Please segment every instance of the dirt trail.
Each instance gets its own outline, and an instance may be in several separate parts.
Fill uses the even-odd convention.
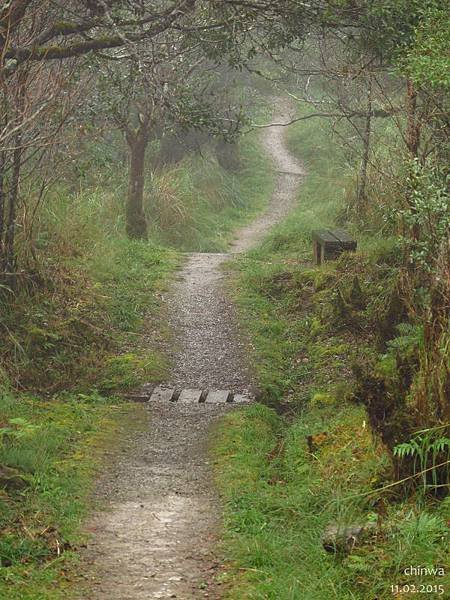
[[[151,600],[159,598],[220,598],[220,591],[212,582],[217,565],[214,549],[220,518],[220,504],[212,486],[207,449],[209,427],[231,407],[224,405],[162,403],[152,404],[141,412],[144,423],[141,433],[130,436],[127,448],[100,485],[102,495],[108,499],[108,511],[97,513],[88,525],[94,536],[86,551],[86,562],[91,563],[89,600]],[[173,287],[168,302],[170,323],[177,341],[172,356],[174,366],[169,384],[179,388],[223,389],[250,394],[255,385],[246,344],[240,337],[233,306],[226,294],[221,266],[231,254],[190,254]],[[274,194],[266,211],[252,223],[239,231],[231,247],[231,253],[245,252],[259,241],[270,228],[287,214],[295,202],[302,169],[285,147],[283,126],[263,129],[263,142],[278,172]],[[273,119],[280,121],[289,117],[287,108],[278,101],[279,108]]]

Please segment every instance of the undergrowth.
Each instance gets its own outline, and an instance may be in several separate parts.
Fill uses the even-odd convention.
[[[437,505],[398,501],[391,504],[375,489],[382,487],[380,475],[387,464],[383,450],[375,445],[368,431],[363,411],[350,407],[313,407],[288,426],[271,408],[258,405],[229,415],[217,433],[219,439],[215,451],[219,484],[226,499],[225,552],[230,560],[222,577],[228,599],[306,600],[391,598],[396,596],[394,585],[426,586],[436,586],[428,597],[446,597],[437,586],[448,591],[448,575],[408,575],[405,571],[409,566],[446,570],[448,563],[448,555],[450,504],[448,500]],[[373,534],[348,553],[336,554],[324,551],[322,540],[323,533],[330,524],[341,528],[354,523],[361,525],[378,524]],[[313,434],[313,448],[308,447],[307,439]]]
[[[12,298],[3,297],[1,328],[5,331],[5,343],[0,351],[1,363],[10,383],[19,389],[38,390],[50,393],[75,387],[81,389],[92,386],[102,391],[113,389],[126,389],[146,380],[159,380],[164,376],[165,362],[155,346],[144,347],[137,336],[145,324],[148,329],[159,314],[158,297],[165,279],[175,265],[175,255],[166,249],[150,244],[110,238],[94,256],[78,257],[76,264],[69,264],[65,261],[47,267],[45,277],[50,279],[39,283],[31,290],[23,289],[16,292]]]
[[[229,598],[321,600],[393,598],[405,584],[436,597],[444,597],[449,588],[448,574],[442,575],[448,563],[448,521],[450,505],[448,498],[440,502],[433,497],[433,481],[425,482],[425,487],[411,484],[422,481],[414,473],[401,485],[397,484],[401,465],[391,451],[410,441],[412,428],[400,428],[401,403],[391,403],[379,432],[366,404],[382,398],[402,399],[417,367],[423,326],[410,321],[398,291],[401,251],[395,238],[360,229],[347,221],[343,207],[352,193],[352,173],[337,161],[338,151],[324,125],[313,120],[295,126],[289,134],[290,149],[304,161],[308,173],[299,191],[299,207],[269,235],[261,246],[235,262],[235,292],[244,324],[256,351],[256,365],[266,406],[260,405],[229,415],[220,429],[215,447],[217,481],[226,501],[226,529],[225,552],[229,559],[225,582]],[[358,239],[358,252],[318,268],[312,264],[311,229],[331,227],[335,222],[345,226]],[[325,549],[324,536],[333,527],[339,531],[356,526],[372,532],[351,547]],[[438,569],[427,576],[406,572],[409,566]],[[371,390],[364,388],[367,370],[377,379]]]
[[[63,598],[70,583],[70,572],[76,563],[78,550],[84,539],[80,532],[80,527],[90,504],[89,495],[105,449],[109,447],[129,413],[138,411],[136,407],[106,400],[97,394],[65,394],[47,401],[31,396],[16,397],[3,391],[0,396],[0,409],[2,417],[0,447],[0,481],[3,489],[0,493],[0,597],[14,600]]]
[[[21,257],[21,264],[28,264],[28,270],[21,273],[17,289],[0,288],[1,331],[0,372],[0,597],[15,600],[58,599],[69,592],[83,539],[79,529],[90,507],[90,494],[96,472],[106,460],[102,452],[121,437],[119,426],[133,427],[143,419],[140,406],[123,405],[119,395],[146,382],[162,382],[170,364],[160,349],[169,334],[163,311],[163,300],[169,278],[180,262],[179,250],[224,250],[234,228],[252,217],[267,202],[272,179],[262,152],[252,141],[244,142],[240,170],[234,174],[225,173],[211,157],[189,156],[176,166],[155,175],[146,197],[151,236],[148,242],[127,240],[124,225],[125,171],[114,146],[90,145],[72,173],[65,173],[60,183],[46,199],[27,233],[33,240],[31,255]]]
[[[239,152],[240,169],[236,172],[230,173],[220,168],[215,160],[207,152],[204,156],[196,155],[189,156],[181,163],[162,173],[155,174],[147,192],[147,209],[149,221],[154,236],[163,242],[184,251],[219,252],[225,251],[236,227],[252,219],[265,205],[269,197],[273,179],[270,172],[269,161],[253,134],[243,139]]]

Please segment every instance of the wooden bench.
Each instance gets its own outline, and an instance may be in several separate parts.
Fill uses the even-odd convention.
[[[327,230],[315,230],[312,232],[313,242],[314,262],[318,265],[322,264],[325,260],[333,260],[339,257],[340,254],[345,251],[355,251],[357,247],[357,242],[353,239],[344,231],[340,229],[331,229]]]

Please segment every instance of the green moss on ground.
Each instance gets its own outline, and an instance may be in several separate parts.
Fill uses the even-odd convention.
[[[141,407],[105,399],[97,394],[65,394],[47,401],[31,395],[16,396],[3,391],[0,395],[0,410],[2,417],[0,447],[0,465],[7,465],[21,475],[26,484],[18,489],[4,487],[0,493],[0,597],[15,600],[64,598],[71,584],[71,574],[77,563],[77,551],[84,541],[80,528],[91,505],[91,493],[95,476],[104,460],[104,453],[120,435],[124,423],[132,418],[139,421]]]
[[[396,390],[402,385],[398,356],[414,362],[418,338],[416,327],[401,325],[402,313],[395,301],[399,254],[394,238],[379,239],[349,223],[343,224],[358,238],[359,252],[318,268],[312,264],[311,229],[331,226],[338,219],[342,225],[344,203],[352,184],[352,176],[337,161],[339,152],[323,125],[311,120],[293,128],[289,136],[292,151],[305,161],[308,174],[299,193],[299,207],[271,233],[260,247],[235,261],[235,296],[256,354],[256,365],[266,406],[258,405],[228,415],[218,430],[214,449],[217,482],[226,502],[225,554],[228,559],[223,577],[228,598],[303,600],[393,598],[392,585],[443,585],[445,593],[436,588],[435,596],[448,594],[450,582],[444,576],[416,577],[403,573],[409,565],[445,566],[449,563],[448,499],[438,502],[418,488],[415,494],[396,484],[390,456],[378,438],[371,433],[366,408],[356,403],[361,385],[359,364],[386,378]],[[328,525],[364,524],[375,521],[380,528],[371,536],[347,554],[335,555],[325,552],[320,538]]]

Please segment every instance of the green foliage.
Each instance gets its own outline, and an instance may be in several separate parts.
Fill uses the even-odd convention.
[[[434,270],[436,261],[448,239],[448,234],[450,227],[450,200],[447,189],[447,183],[444,176],[437,167],[432,164],[421,165],[417,160],[409,165],[408,173],[405,179],[405,194],[407,198],[407,205],[403,207],[394,207],[391,214],[400,223],[399,230],[405,232],[398,237],[413,265],[429,273]]]
[[[439,478],[444,481],[444,487],[449,480],[450,470],[450,438],[445,435],[445,428],[439,427],[423,431],[416,435],[408,441],[394,447],[394,455],[401,460],[412,458],[414,474],[420,474],[424,489],[425,491],[429,485],[431,475],[431,483],[430,487],[436,489],[439,484],[438,479],[439,472],[445,474]]]
[[[113,379],[121,389],[148,378],[157,380],[164,375],[164,364],[155,347],[142,350],[142,359],[137,359],[123,379],[111,377],[111,361],[131,339],[136,343],[136,334],[141,332],[146,320],[156,319],[159,309],[159,293],[165,280],[176,264],[174,253],[153,244],[128,241],[125,237],[105,236],[99,224],[85,232],[86,240],[79,237],[73,242],[78,251],[76,257],[61,253],[57,263],[47,267],[53,271],[53,280],[45,282],[31,294],[26,290],[18,291],[14,299],[7,297],[3,299],[3,326],[13,333],[0,350],[0,359],[13,384],[21,387],[54,391],[76,386],[95,385],[102,379],[109,379],[108,389],[112,389]],[[67,244],[78,220],[87,218],[76,213],[87,211],[95,223],[97,206],[81,203],[69,214],[61,207],[61,216],[57,221],[68,234]],[[59,242],[52,240],[52,251]],[[145,363],[149,368],[143,369]]]
[[[4,426],[0,429],[0,441],[5,444],[5,437],[7,440],[14,439],[18,439],[32,435],[36,430],[37,426],[31,423],[25,419],[21,417],[16,417],[8,419],[8,425]]]
[[[366,52],[379,55],[386,62],[401,61],[404,57],[416,43],[417,30],[422,31],[427,31],[434,19],[440,19],[444,11],[441,0],[379,0],[375,2],[364,2],[356,7],[352,0],[344,0],[326,6],[324,16],[324,26],[340,30],[339,24],[350,23],[353,27],[352,34],[348,36],[349,49],[361,48]],[[423,22],[429,21],[428,25],[423,26]]]
[[[27,484],[25,489],[0,491],[0,528],[2,532],[0,544],[0,597],[14,600],[64,597],[64,584],[60,574],[73,566],[74,553],[81,540],[79,529],[82,521],[85,517],[94,474],[99,465],[103,449],[117,437],[118,423],[126,418],[128,413],[140,407],[114,405],[97,395],[65,395],[49,401],[29,396],[16,396],[2,391],[0,395],[0,420],[9,423],[3,430],[0,447],[0,465],[13,468],[23,475]]]
[[[445,565],[447,561],[449,534],[443,514],[412,510],[410,503],[398,503],[390,506],[371,489],[377,486],[378,474],[386,462],[372,443],[369,432],[361,426],[361,412],[339,406],[324,415],[322,407],[304,411],[301,418],[285,423],[268,408],[257,405],[248,409],[230,414],[219,428],[215,450],[217,480],[225,500],[226,519],[225,550],[229,562],[226,567],[227,599],[252,598],[314,600],[376,597],[385,600],[392,597],[391,582],[406,582],[403,570],[410,565]],[[322,549],[321,538],[326,526],[373,522],[376,518],[381,528],[381,532],[361,541],[348,555],[338,558]],[[309,453],[305,437],[312,433],[317,445],[313,459]],[[431,583],[431,577],[409,576],[407,582],[411,584]],[[383,518],[377,515],[378,502],[388,510]],[[325,420],[328,436],[321,434]]]
[[[406,74],[421,88],[439,88],[448,89],[450,85],[450,26],[447,12],[444,8],[435,5],[426,10],[416,30],[415,38],[401,63],[402,71]]]
[[[146,193],[146,210],[152,235],[164,243],[183,251],[225,251],[235,229],[255,216],[264,206],[270,194],[272,180],[268,166],[268,159],[253,136],[245,139],[240,150],[241,166],[237,173],[231,174],[222,170],[214,159],[205,150],[205,156],[194,156],[186,158],[175,167],[154,175]]]
[[[135,388],[143,382],[156,381],[161,381],[167,372],[168,368],[167,362],[164,357],[155,351],[145,353],[142,349],[141,354],[129,353],[111,357],[107,360],[97,383],[98,389],[104,392],[108,392]]]

